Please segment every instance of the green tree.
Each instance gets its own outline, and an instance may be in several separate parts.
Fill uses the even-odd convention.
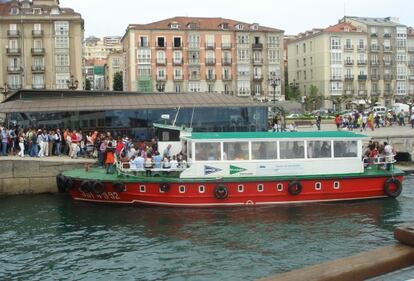
[[[288,81],[288,72],[286,68],[285,69],[285,100],[298,101],[300,102],[301,98],[301,96],[299,88],[296,84],[295,86],[296,83],[293,83],[289,84]]]
[[[114,74],[113,83],[113,90],[116,91],[123,91],[123,80],[122,73],[120,72],[118,72]]]
[[[85,81],[85,90],[90,91],[91,89],[91,84],[90,80],[86,78]]]
[[[319,89],[314,85],[310,85],[309,89],[309,93],[306,98],[305,102],[306,104],[306,109],[310,111],[320,107],[321,106],[323,101],[323,97],[320,95],[318,95]]]

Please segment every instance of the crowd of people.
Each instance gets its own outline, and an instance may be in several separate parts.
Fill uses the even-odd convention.
[[[161,154],[158,150],[158,142],[155,138],[150,141],[135,141],[126,136],[114,138],[110,132],[104,133],[93,132],[85,133],[80,130],[67,130],[28,129],[26,130],[14,128],[9,129],[0,124],[1,157],[2,156],[34,157],[67,156],[75,159],[79,157],[97,158],[99,167],[106,168],[107,173],[113,173],[115,161],[119,160],[130,164],[131,169],[142,169],[149,170],[153,168],[160,168],[173,169],[186,164],[186,154],[184,151],[172,156],[172,145],[168,145]]]
[[[355,111],[351,114],[340,116],[338,113],[335,117],[334,121],[336,125],[338,130],[342,129],[346,129],[351,130],[358,129],[362,131],[369,129],[373,131],[376,128],[385,127],[389,127],[397,125],[402,126],[406,126],[405,120],[407,117],[405,112],[402,110],[397,113],[393,111],[389,111],[384,114],[374,114],[374,112],[370,112],[366,114]],[[414,129],[414,112],[410,115],[408,115],[409,122]]]
[[[393,148],[388,142],[383,142],[385,143],[381,144],[377,141],[373,141],[371,140],[368,144],[366,149],[364,153],[364,162],[365,166],[368,166],[376,164],[380,164],[383,169],[387,169],[388,171],[391,167],[391,164],[394,158],[395,152]]]

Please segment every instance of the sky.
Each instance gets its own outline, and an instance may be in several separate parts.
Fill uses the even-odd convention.
[[[205,17],[222,17],[249,23],[255,23],[284,30],[286,35],[295,35],[301,32],[315,28],[327,27],[336,24],[344,15],[353,16],[380,17],[400,17],[400,23],[410,26],[414,26],[414,19],[412,15],[414,10],[414,1],[410,0],[291,0],[207,0],[203,1],[193,0],[154,0],[148,1],[132,0],[60,0],[61,7],[69,7],[80,13],[85,21],[85,37],[93,35],[99,37],[114,35],[123,36],[128,24],[144,24],[176,16]]]

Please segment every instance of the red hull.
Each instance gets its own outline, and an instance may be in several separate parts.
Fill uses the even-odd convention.
[[[74,200],[104,203],[127,204],[179,207],[205,207],[228,206],[261,205],[289,204],[313,202],[355,200],[385,197],[389,196],[383,191],[389,176],[379,176],[377,177],[345,178],[339,179],[313,179],[299,180],[303,190],[298,194],[293,196],[288,190],[288,185],[293,181],[275,181],[227,182],[219,183],[198,181],[181,183],[169,183],[169,189],[165,192],[160,191],[160,183],[137,183],[125,182],[125,191],[116,192],[111,182],[104,182],[104,192],[99,195],[95,192],[80,192],[81,181],[75,179],[70,193]],[[226,198],[218,199],[216,193],[218,184],[223,184],[228,192]],[[394,192],[399,188],[396,184],[390,184],[389,191]],[[394,176],[401,183],[404,176]]]

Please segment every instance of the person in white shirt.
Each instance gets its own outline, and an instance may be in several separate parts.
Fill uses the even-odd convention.
[[[414,128],[414,111],[413,111],[410,117],[410,121],[411,121],[412,128]]]
[[[163,168],[165,169],[169,169],[171,168],[171,164],[168,158],[169,157],[164,157],[163,162]]]
[[[145,159],[140,155],[136,156],[133,162],[135,166],[135,169],[140,170],[144,169],[144,165]]]
[[[386,142],[384,142],[384,153],[386,165],[386,170],[390,170],[393,159],[394,154],[394,150],[391,145]]]
[[[170,168],[173,169],[177,169],[178,167],[178,160],[177,162],[176,157],[175,154],[170,162]]]

